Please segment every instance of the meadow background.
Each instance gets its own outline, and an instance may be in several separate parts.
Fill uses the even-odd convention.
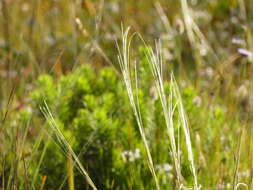
[[[108,190],[171,189],[246,189],[253,190],[253,114],[253,41],[252,37],[253,23],[253,1],[247,0],[80,0],[0,0],[0,171],[0,190],[19,189],[25,190],[36,189],[100,189]],[[121,49],[128,46],[131,39],[130,49]]]

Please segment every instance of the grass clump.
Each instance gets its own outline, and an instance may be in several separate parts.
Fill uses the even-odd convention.
[[[169,155],[170,142],[168,141],[168,137],[164,132],[165,120],[161,115],[163,109],[160,105],[158,97],[152,89],[154,89],[153,85],[144,85],[140,83],[141,87],[133,91],[138,94],[138,112],[142,119],[143,127],[142,129],[146,139],[146,145],[142,143],[144,138],[139,135],[139,130],[138,123],[130,108],[125,88],[119,77],[112,68],[105,68],[98,70],[94,70],[90,65],[84,65],[73,71],[73,73],[60,77],[57,82],[53,80],[51,76],[47,75],[40,76],[37,82],[37,86],[31,95],[36,103],[34,108],[44,105],[43,101],[46,101],[51,110],[56,126],[65,137],[84,166],[94,183],[98,189],[126,188],[157,187],[154,181],[150,180],[152,175],[147,173],[149,167],[146,166],[145,157],[145,153],[148,149],[154,160],[153,167],[153,172],[158,172],[157,177],[157,182],[166,177],[164,173],[159,173],[156,166],[166,163],[173,165],[172,159]],[[66,177],[62,169],[66,167],[66,158],[62,157],[61,149],[66,156],[67,154],[66,148],[61,142],[57,140],[57,136],[46,129],[54,140],[47,145],[46,150],[39,173],[48,175],[47,182],[47,186],[55,185],[56,180],[59,176]],[[75,172],[75,177],[76,188],[80,187],[85,184],[82,176]],[[170,175],[172,178],[161,184],[161,188],[173,184],[177,178],[171,170]],[[146,65],[145,67],[146,57],[142,57],[143,48],[140,52],[144,65],[138,68],[139,73],[144,76]],[[164,91],[169,95],[171,90],[171,83],[164,82],[165,87]],[[42,122],[43,118],[40,111],[35,109],[35,111]],[[45,143],[41,143],[41,148],[45,147],[48,141],[47,137]],[[54,142],[61,148],[56,148]],[[53,156],[55,158],[53,162],[51,160]],[[58,169],[51,170],[52,168],[62,168]],[[178,141],[181,141],[178,135]],[[182,176],[187,174],[183,172]],[[60,185],[62,181],[58,180]],[[163,154],[160,150],[164,150]],[[191,176],[184,176],[188,178]]]
[[[215,187],[220,176],[210,176],[205,171],[209,170],[207,163],[214,162],[206,151],[212,149],[215,153],[218,149],[213,141],[220,136],[219,130],[210,132],[212,126],[223,125],[226,121],[224,111],[217,101],[217,107],[213,109],[206,108],[194,87],[190,85],[180,86],[182,92],[181,96],[173,75],[166,75],[163,68],[161,56],[158,48],[156,53],[148,47],[139,47],[139,55],[135,55],[140,61],[138,65],[120,65],[128,78],[124,78],[129,91],[126,90],[122,80],[112,67],[107,67],[96,69],[88,64],[78,67],[70,73],[55,79],[49,75],[41,75],[36,82],[36,86],[31,95],[33,101],[32,108],[33,117],[29,126],[39,123],[42,127],[34,131],[40,134],[40,140],[35,147],[35,154],[30,162],[29,175],[34,174],[33,179],[29,184],[35,188],[40,187],[43,179],[47,176],[44,188],[56,187],[60,189],[68,187],[78,189],[85,187],[89,184],[98,189],[141,189],[146,188],[159,189],[193,187],[197,189],[201,186]],[[229,160],[229,152],[224,152],[219,159]],[[231,180],[229,176],[234,171],[227,168],[227,181]],[[189,112],[189,120],[192,125],[190,130],[185,112]],[[129,63],[133,64],[131,55],[126,51]],[[206,120],[211,122],[204,129],[202,125]],[[207,139],[200,139],[201,135],[208,135]],[[210,177],[211,181],[206,182],[204,177]],[[133,103],[129,105],[129,95]],[[154,80],[149,80],[153,73]],[[223,163],[228,166],[230,161]],[[28,118],[32,117],[31,112]],[[204,115],[202,110],[206,110]]]

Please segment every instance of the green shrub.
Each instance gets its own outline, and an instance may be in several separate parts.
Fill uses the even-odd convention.
[[[48,75],[43,75],[39,77],[36,88],[32,94],[35,103],[34,110],[38,110],[37,114],[44,121],[44,117],[40,114],[38,107],[42,105],[44,100],[47,102],[59,127],[79,158],[93,180],[98,189],[132,189],[155,188],[154,182],[147,166],[144,146],[141,140],[136,122],[131,109],[125,88],[122,81],[112,68],[108,67],[97,70],[88,65],[82,65],[71,73],[62,77],[57,81]],[[154,85],[150,79],[152,74],[146,69],[150,69],[145,64],[145,58],[141,57],[142,63],[138,68],[140,76],[140,88],[138,91],[140,106],[146,134],[151,148],[151,153],[158,173],[158,177],[162,182],[161,186],[165,188],[171,187],[174,182],[173,171],[162,170],[163,166],[167,164],[171,165],[172,161],[169,155],[170,142],[169,142],[164,119],[160,102],[154,90]],[[189,115],[190,121],[192,128],[200,133],[209,133],[210,128],[201,126],[201,121],[218,117],[211,125],[221,125],[224,121],[224,112],[219,108],[208,110],[205,115],[201,114],[202,104],[195,89],[191,86],[182,88],[182,96],[186,111]],[[56,148],[57,140],[53,138],[50,142],[44,157],[42,166],[39,173],[48,176],[47,184],[47,188],[60,186],[66,177],[66,167],[67,159],[63,155],[60,148]],[[182,154],[182,174],[187,181],[191,182],[192,178],[187,162],[187,151],[183,144],[184,139],[180,137]],[[75,185],[76,189],[81,189],[87,185],[84,178],[76,170],[75,175]],[[169,96],[170,88],[169,82],[165,82],[165,91]],[[215,135],[210,133],[210,137],[204,140],[204,144],[212,141]],[[196,155],[198,151],[195,147],[194,140],[194,131],[193,134],[193,148]],[[178,115],[175,111],[175,125],[177,125]],[[145,78],[149,82],[145,87]],[[45,147],[45,142],[41,148]]]

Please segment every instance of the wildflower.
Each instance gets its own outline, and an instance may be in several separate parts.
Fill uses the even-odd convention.
[[[166,163],[163,165],[164,172],[165,171],[171,171],[173,168],[170,164]]]
[[[135,151],[133,155],[135,158],[140,158],[140,149],[135,149]]]
[[[135,151],[128,150],[124,151],[121,153],[123,161],[126,162],[132,162],[140,158],[141,157],[140,153],[140,149],[136,148],[138,149],[133,150]]]
[[[164,164],[160,164],[156,165],[156,169],[160,172],[158,173],[167,173],[171,171],[172,171],[173,168],[172,165],[168,164],[170,163],[166,163]]]
[[[171,179],[173,178],[172,169],[173,169],[172,165],[168,163],[163,163],[165,164],[160,164],[156,165],[156,169],[158,170],[158,174],[159,173],[165,177],[163,178],[165,181],[163,183],[165,184],[166,183],[166,178],[170,178]]]
[[[240,45],[244,45],[245,43],[245,41],[241,39],[236,38],[232,38],[232,43],[235,44]]]
[[[253,53],[251,51],[244,49],[241,48],[237,49],[238,53],[245,56],[250,57],[252,57],[253,55]]]

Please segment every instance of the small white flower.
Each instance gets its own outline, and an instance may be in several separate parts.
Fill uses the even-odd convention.
[[[122,152],[121,155],[124,162],[128,162],[126,161],[132,162],[141,157],[140,150],[141,149],[136,149],[133,151],[129,150],[125,151]]]
[[[232,38],[232,43],[235,44],[240,45],[244,45],[245,43],[245,41],[241,39],[236,38]]]
[[[173,178],[173,176],[172,172],[173,166],[168,163],[163,163],[165,164],[160,164],[155,166],[155,167],[160,175],[162,176],[163,182],[165,184],[168,178],[171,179]]]
[[[165,171],[171,171],[173,168],[170,164],[166,163],[163,165],[164,172]]]
[[[134,155],[133,155],[135,159],[140,158],[140,149],[135,149],[135,151]]]

